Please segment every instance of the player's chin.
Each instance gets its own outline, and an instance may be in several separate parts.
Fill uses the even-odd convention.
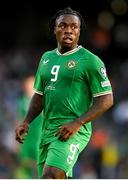
[[[72,49],[73,45],[73,43],[69,43],[63,42],[63,48],[66,49]]]

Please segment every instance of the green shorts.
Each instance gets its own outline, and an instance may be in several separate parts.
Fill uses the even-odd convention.
[[[38,170],[39,178],[41,178],[43,174],[43,165],[46,164],[46,165],[56,167],[63,170],[66,173],[67,177],[72,177],[72,175],[73,167],[77,160],[80,153],[86,146],[90,138],[85,141],[83,142],[85,143],[81,143],[81,141],[76,140],[75,135],[68,140],[69,141],[63,142],[57,139],[54,141],[48,144],[41,146],[39,155],[39,159]]]

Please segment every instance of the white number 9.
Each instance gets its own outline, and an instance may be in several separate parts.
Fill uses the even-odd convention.
[[[60,66],[58,65],[54,65],[51,70],[51,74],[54,75],[54,78],[51,78],[51,81],[55,82],[57,79]]]

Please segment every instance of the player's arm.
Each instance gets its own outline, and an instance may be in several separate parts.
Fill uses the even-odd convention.
[[[62,141],[66,141],[68,139],[77,132],[78,132],[81,126],[89,122],[90,122],[99,117],[110,108],[113,104],[113,94],[106,94],[108,95],[104,95],[97,97],[95,97],[94,100],[92,107],[89,109],[90,110],[78,118],[76,119],[72,122],[66,124],[62,126],[58,132],[57,132],[56,136],[59,136],[59,139]]]
[[[27,134],[29,128],[29,124],[42,112],[43,108],[43,95],[42,95],[35,93],[32,97],[32,99],[31,99],[27,114],[26,115],[24,122],[16,128],[15,132],[16,134],[16,139],[19,143],[23,143],[24,139],[23,137],[26,133]]]
[[[113,95],[112,93],[110,94],[104,95],[97,97],[94,98],[94,102],[92,106],[87,113],[86,113],[80,117],[75,120],[77,123],[77,120],[79,124],[80,123],[82,125],[91,121],[99,117],[100,116],[110,108],[113,104]]]
[[[35,93],[34,94],[31,100],[28,111],[25,118],[24,122],[29,124],[42,112],[43,108],[43,95],[42,95]]]

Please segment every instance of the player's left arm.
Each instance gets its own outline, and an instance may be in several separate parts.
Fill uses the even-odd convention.
[[[81,126],[98,118],[99,117],[109,109],[113,104],[113,94],[111,93],[112,94],[108,94],[100,96],[94,98],[94,102],[92,106],[89,110],[89,111],[84,114],[78,118],[77,118],[73,121],[62,126],[56,134],[61,141],[65,141],[71,137],[73,135],[78,132]]]
[[[109,109],[110,109],[111,106],[112,108],[113,102],[113,94],[111,93],[112,94],[108,94],[100,96],[94,98],[94,101],[92,106],[87,113],[86,113],[80,117],[75,120],[76,121],[77,121],[82,125],[91,121],[99,117]]]
[[[92,106],[89,110],[89,111],[84,114],[78,118],[77,118],[73,121],[62,126],[56,134],[61,141],[65,141],[71,137],[73,135],[78,132],[81,126],[98,118],[99,117],[110,108],[113,104],[113,94],[111,93],[112,94],[108,94],[100,96],[94,98],[94,101]]]

